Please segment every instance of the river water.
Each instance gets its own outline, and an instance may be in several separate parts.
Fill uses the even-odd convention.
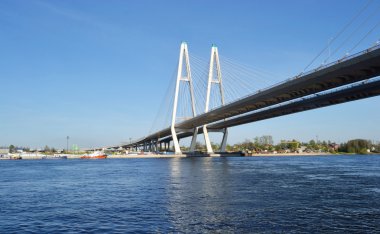
[[[298,233],[302,232],[313,233],[330,232],[345,233],[350,232],[371,233],[380,232],[380,156],[324,156],[322,157],[261,157],[138,159],[74,160],[38,160],[0,161],[0,233],[26,232],[31,233],[88,233],[101,232],[114,233],[137,232],[161,233],[174,232],[196,233],[205,232],[242,233]]]

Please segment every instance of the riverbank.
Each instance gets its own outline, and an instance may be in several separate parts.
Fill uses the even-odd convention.
[[[260,156],[326,156],[337,155],[341,155],[339,154],[323,153],[312,152],[310,153],[274,153],[276,154],[270,153],[264,153],[248,155],[249,156],[255,157]]]
[[[140,159],[149,158],[177,158],[200,157],[298,157],[311,156],[309,157],[316,156],[353,156],[358,154],[342,154],[320,153],[275,153],[277,154],[265,153],[245,155],[237,152],[238,153],[228,153],[220,154],[216,153],[214,154],[187,154],[189,155],[184,154],[180,155],[170,154],[162,155],[164,154],[145,154],[115,155],[110,155],[106,158],[111,159],[133,159],[142,158]],[[22,157],[23,160],[39,160],[44,159],[40,156],[30,156],[26,157]],[[81,155],[67,155],[67,159],[80,159]],[[0,160],[15,160],[8,157],[4,158],[0,158]],[[368,155],[380,155],[379,154],[372,154],[365,154]]]

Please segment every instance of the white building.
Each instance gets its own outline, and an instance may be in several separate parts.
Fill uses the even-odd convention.
[[[9,149],[0,148],[0,154],[4,155],[2,154],[8,154],[9,153]]]

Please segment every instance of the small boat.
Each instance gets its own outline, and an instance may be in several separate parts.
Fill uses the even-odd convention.
[[[11,155],[9,159],[12,160],[20,160],[23,158],[21,156],[17,155],[12,155],[12,157]]]
[[[82,159],[106,159],[107,157],[108,156],[104,153],[100,151],[95,151],[95,152],[90,154],[86,154],[80,157]]]
[[[66,159],[68,158],[67,155],[45,155],[47,156],[43,156],[42,159]]]

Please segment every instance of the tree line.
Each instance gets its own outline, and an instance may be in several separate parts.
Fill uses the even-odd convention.
[[[329,140],[327,141],[319,141],[311,140],[308,142],[302,142],[295,139],[289,140],[281,140],[278,144],[274,144],[273,137],[269,135],[265,135],[260,137],[256,137],[251,140],[247,138],[245,141],[231,145],[226,145],[226,150],[230,152],[244,151],[246,152],[248,151],[254,153],[271,153],[275,152],[279,153],[292,152],[314,152],[345,153],[366,154],[371,152],[374,153],[380,153],[380,142],[375,143],[369,140],[361,139],[354,139],[340,144],[336,144],[336,143]],[[206,152],[206,146],[198,141],[196,145],[196,150],[199,151]],[[212,142],[211,145],[214,151],[220,150],[220,145]],[[190,149],[187,147],[181,147],[185,151]]]
[[[248,139],[240,143],[232,144],[234,145],[227,144],[226,150],[230,152],[247,151],[254,153],[271,153],[276,152],[280,153],[291,152],[319,152],[342,153],[367,154],[368,153],[380,153],[380,142],[375,143],[369,140],[363,139],[355,139],[339,144],[330,141],[319,141],[311,140],[308,142],[302,142],[295,139],[289,140],[281,140],[278,144],[274,144],[273,137],[269,135],[262,135],[264,136],[252,138],[252,140]],[[16,153],[18,149],[27,152],[31,152],[30,147],[20,147],[13,144],[9,146],[0,148],[8,148],[10,153]],[[55,153],[59,151],[53,147],[50,147],[46,145],[43,150],[39,150],[46,153]],[[206,152],[206,146],[200,142],[196,142],[196,151]],[[215,152],[220,151],[220,145],[215,143],[211,142],[211,146]],[[187,152],[190,148],[182,146],[181,149]],[[62,153],[66,153],[65,149]]]
[[[6,146],[0,147],[0,148],[9,149],[10,154],[11,153],[15,153],[19,150],[22,150],[24,152],[31,152],[36,150],[32,150],[28,147],[18,146],[16,146],[12,144],[8,146]],[[52,147],[50,147],[46,145],[44,148],[45,149],[39,150],[39,151],[47,153],[55,153],[59,151],[56,148]]]

